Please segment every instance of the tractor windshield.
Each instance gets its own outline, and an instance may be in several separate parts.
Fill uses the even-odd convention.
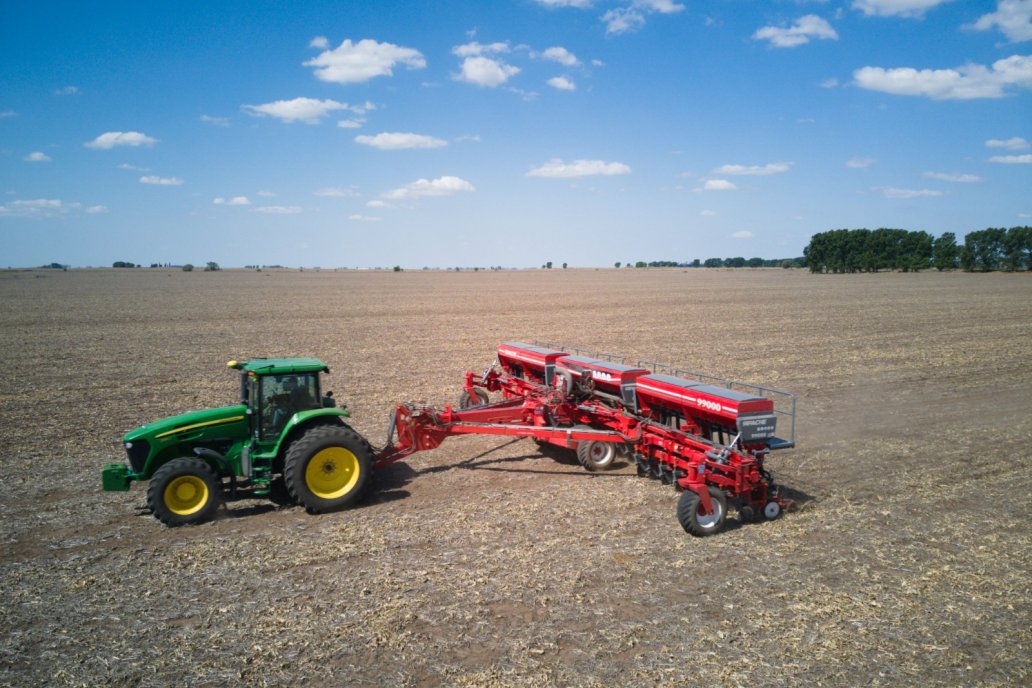
[[[261,420],[260,435],[262,439],[275,439],[292,416],[299,411],[320,408],[318,382],[318,375],[314,374],[284,374],[261,376],[258,413]]]

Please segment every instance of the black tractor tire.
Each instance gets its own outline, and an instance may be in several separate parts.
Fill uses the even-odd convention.
[[[590,472],[597,472],[611,468],[617,456],[617,445],[613,443],[597,441],[580,441],[577,447],[577,454],[578,460],[584,468]]]
[[[220,478],[206,462],[197,458],[179,458],[168,462],[156,471],[150,482],[147,492],[147,502],[155,517],[169,527],[197,524],[211,519],[222,501],[222,488]]]
[[[701,506],[700,496],[694,491],[690,489],[683,492],[679,500],[677,508],[677,517],[684,530],[694,536],[705,536],[714,534],[721,531],[726,523],[727,513],[727,502],[724,492],[710,485],[709,494],[715,510],[710,514],[700,514]]]
[[[318,425],[305,430],[302,436],[290,444],[284,462],[284,480],[290,497],[312,514],[340,509],[355,503],[362,498],[371,484],[373,452],[368,442],[352,429],[344,425]]]
[[[474,388],[474,393],[476,397],[475,402],[466,389],[460,394],[459,401],[459,409],[465,409],[489,403],[489,396],[486,390],[479,388]]]

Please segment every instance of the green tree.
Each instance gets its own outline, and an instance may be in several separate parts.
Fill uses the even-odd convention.
[[[1003,268],[1008,271],[1017,271],[1023,269],[1032,269],[1032,262],[1030,262],[1030,254],[1032,254],[1032,227],[1010,227],[1003,238],[1002,243],[1002,256]]]
[[[970,245],[974,255],[975,268],[980,271],[985,272],[999,269],[1002,261],[1003,243],[1007,232],[1002,228],[988,228],[980,231],[969,233],[965,238],[965,245]]]
[[[946,232],[935,240],[933,244],[933,266],[939,271],[956,268],[958,257],[958,249],[955,234],[951,232]]]
[[[618,261],[614,263],[614,267],[618,269],[620,268],[622,263],[619,261]]]
[[[182,271],[186,272],[190,272],[194,270],[194,266],[188,263],[182,266]]]
[[[926,232],[920,231],[906,232],[902,239],[900,246],[900,253],[897,259],[897,267],[905,272],[912,271],[917,271],[928,268],[931,262],[933,251],[933,237]]]
[[[218,263],[210,261],[206,265],[204,271],[208,271],[210,272],[222,270]]]
[[[551,269],[553,264],[552,265],[552,261],[548,261],[547,263],[546,261],[545,268],[547,269]]]
[[[562,267],[563,269],[567,269],[568,265],[565,261],[563,264],[562,262]]]

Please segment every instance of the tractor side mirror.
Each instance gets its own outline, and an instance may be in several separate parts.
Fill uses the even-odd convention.
[[[325,408],[336,408],[336,403],[333,397],[333,392],[329,390],[322,399],[322,406]]]

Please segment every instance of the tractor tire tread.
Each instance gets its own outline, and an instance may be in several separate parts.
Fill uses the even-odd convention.
[[[283,475],[288,494],[297,503],[305,507],[306,511],[314,514],[340,509],[360,501],[365,495],[371,485],[373,448],[365,438],[345,423],[315,425],[305,430],[302,435],[292,442],[285,454]],[[330,446],[342,446],[352,452],[359,461],[360,477],[355,487],[346,494],[332,500],[322,499],[313,494],[305,482],[305,472],[308,462],[316,452]]]
[[[160,467],[153,475],[149,483],[147,493],[147,504],[156,518],[168,527],[198,524],[211,519],[223,499],[221,481],[217,473],[203,459],[188,457],[170,460]],[[200,510],[187,516],[175,514],[167,508],[163,493],[172,479],[187,475],[192,475],[201,479],[206,483],[209,491],[209,499]]]

